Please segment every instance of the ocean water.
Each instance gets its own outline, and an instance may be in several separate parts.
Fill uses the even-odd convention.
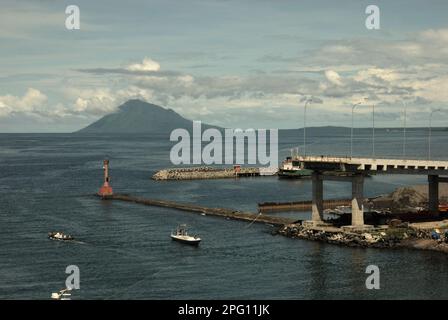
[[[50,294],[65,287],[67,265],[77,265],[80,269],[80,289],[73,292],[73,299],[372,299],[448,299],[448,258],[446,254],[405,249],[389,250],[350,248],[271,235],[271,226],[227,220],[168,209],[115,201],[103,201],[93,196],[102,183],[102,160],[107,156],[111,162],[111,182],[115,192],[155,198],[255,211],[258,202],[306,200],[311,198],[310,181],[282,180],[275,177],[243,178],[236,180],[178,181],[157,182],[150,179],[155,170],[172,166],[169,161],[170,142],[167,136],[129,135],[103,135],[81,136],[66,134],[0,134],[0,299],[49,299]],[[348,155],[349,141],[347,136],[320,135],[308,137],[307,153]],[[368,196],[386,193],[400,186],[427,182],[424,176],[375,176],[366,182],[365,191]],[[380,131],[376,135],[376,155],[386,157],[402,157],[401,131]],[[170,232],[178,223],[186,223],[204,239],[198,249],[170,241]],[[424,130],[409,132],[407,150],[411,158],[427,158],[427,136]],[[432,141],[432,159],[448,159],[447,141],[448,131],[434,131]],[[354,144],[355,154],[369,156],[372,149],[370,132],[357,132]],[[371,264],[379,266],[381,273],[381,290],[367,290],[365,268]],[[351,187],[343,183],[325,182],[325,198],[348,197]],[[282,135],[280,142],[280,159],[289,154],[289,149],[301,143],[301,137]],[[60,230],[75,236],[80,241],[65,243],[47,240],[47,232]],[[310,213],[286,213],[305,219]]]

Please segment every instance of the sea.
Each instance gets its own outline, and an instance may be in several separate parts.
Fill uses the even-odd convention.
[[[103,182],[102,160],[110,159],[111,184],[115,192],[156,199],[164,199],[215,207],[223,207],[256,212],[259,202],[309,200],[311,196],[311,181],[280,179],[276,176],[194,181],[155,181],[150,178],[158,169],[174,167],[169,156],[172,145],[167,135],[121,134],[0,134],[0,299],[50,299],[50,294],[65,287],[67,266],[79,267],[79,289],[72,291],[72,300],[95,299],[448,299],[448,255],[438,252],[398,249],[352,248],[273,235],[271,225],[228,220],[169,209],[116,201],[105,201],[94,196]],[[375,157],[428,159],[428,132],[424,129],[408,130],[406,141],[406,155],[403,154],[403,132],[397,129],[375,131]],[[324,133],[307,135],[306,154],[323,155],[348,155],[350,148],[350,137],[345,134]],[[365,195],[372,196],[389,193],[398,187],[426,183],[426,176],[378,175],[366,180]],[[197,248],[170,240],[170,232],[180,223],[190,225],[190,231],[204,239]],[[448,159],[448,130],[433,130],[431,140],[431,159]],[[353,142],[354,156],[373,156],[372,133],[368,130],[357,130]],[[294,132],[280,134],[279,159],[289,156],[291,148],[302,147],[302,136]],[[324,184],[325,198],[346,198],[351,194],[350,184],[329,181]],[[366,268],[370,265],[378,266],[380,273],[380,289],[366,289]],[[62,231],[76,237],[74,242],[50,241],[46,235],[51,231]],[[271,213],[305,219],[310,218],[310,212]]]

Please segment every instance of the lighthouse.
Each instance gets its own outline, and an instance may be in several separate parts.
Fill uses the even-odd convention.
[[[107,159],[103,161],[104,178],[104,182],[98,193],[98,195],[104,198],[113,195],[113,191],[112,188],[109,183],[110,182],[109,171],[109,159],[108,161]]]

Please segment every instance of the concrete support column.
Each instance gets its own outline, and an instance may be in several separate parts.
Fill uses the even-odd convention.
[[[439,212],[439,179],[438,175],[428,175],[428,193],[429,209],[430,213],[437,214],[438,216]]]
[[[321,175],[313,171],[312,176],[312,221],[315,222],[319,222],[317,223],[323,222],[323,213],[324,209],[323,202],[323,179]]]
[[[363,194],[364,176],[360,175],[352,176],[352,226],[364,226],[363,198],[364,200]]]

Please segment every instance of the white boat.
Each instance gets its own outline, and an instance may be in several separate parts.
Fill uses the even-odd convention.
[[[71,289],[66,288],[59,291],[60,292],[55,292],[51,294],[51,298],[55,300],[71,300],[71,292],[70,294]]]
[[[48,235],[49,239],[53,240],[66,241],[74,240],[74,238],[70,235],[65,234],[61,232],[50,232]]]
[[[340,215],[347,214],[351,214],[352,212],[352,210],[351,206],[347,206],[341,205],[342,206],[337,206],[333,211],[333,213]]]
[[[201,242],[201,238],[197,236],[198,235],[192,236],[188,235],[187,228],[187,227],[184,223],[183,225],[179,225],[171,234],[171,238],[176,241],[192,245],[197,245]]]

